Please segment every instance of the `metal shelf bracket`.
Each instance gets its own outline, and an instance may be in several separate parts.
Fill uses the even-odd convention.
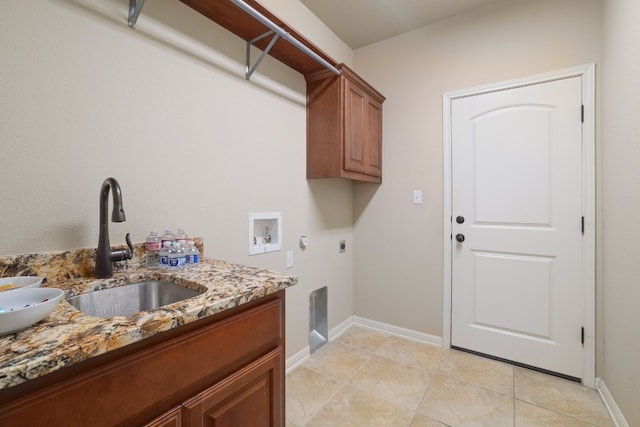
[[[264,58],[270,51],[273,46],[280,36],[279,34],[275,34],[274,31],[268,31],[266,33],[246,42],[246,65],[245,76],[246,80],[249,80],[251,76],[260,64]],[[252,67],[250,63],[251,50],[251,46],[258,41],[273,34],[274,35],[268,45],[256,61],[256,62]]]
[[[336,75],[340,75],[341,71],[336,68],[323,58],[296,39],[283,29],[271,21],[259,12],[250,6],[242,0],[229,0],[235,5],[244,11],[271,30],[270,31],[247,42],[247,70],[245,78],[249,79],[251,75],[255,70],[264,57],[273,46],[279,37],[287,41],[311,58]],[[275,32],[275,35],[254,66],[251,68],[249,62],[249,51],[252,44]]]
[[[141,11],[143,6],[144,6],[145,0],[129,0],[129,5],[128,26],[134,29]]]

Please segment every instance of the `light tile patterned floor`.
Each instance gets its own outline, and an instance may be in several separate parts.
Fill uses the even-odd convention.
[[[287,427],[317,426],[338,427],[364,426],[369,427],[440,427],[453,426],[493,427],[566,426],[575,427],[614,426],[596,391],[583,387],[579,384],[518,367],[454,350],[445,350],[426,344],[418,343],[364,328],[354,326],[334,341],[320,349],[287,376],[286,405]]]

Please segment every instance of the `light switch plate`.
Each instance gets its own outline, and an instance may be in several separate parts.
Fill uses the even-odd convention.
[[[422,204],[422,194],[421,190],[414,190],[413,193],[413,204],[418,205]]]
[[[293,255],[293,251],[287,251],[286,256],[286,268],[292,268],[294,264]]]

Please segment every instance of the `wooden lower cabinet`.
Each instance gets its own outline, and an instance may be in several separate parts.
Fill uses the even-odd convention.
[[[161,416],[149,423],[144,427],[179,427],[183,426],[198,427],[271,427],[282,426],[284,422],[283,415],[281,411],[283,397],[280,389],[283,380],[280,368],[283,362],[282,349],[277,349],[185,402],[180,406]]]
[[[283,414],[279,412],[282,405],[282,396],[279,385],[283,379],[279,367],[283,360],[282,351],[278,349],[262,358],[183,404],[182,418],[184,426],[197,427],[211,426],[222,427],[271,427],[283,425]]]
[[[155,426],[170,427],[189,426],[284,427],[284,290],[261,299],[158,335],[11,388],[0,391],[0,426],[93,426]]]

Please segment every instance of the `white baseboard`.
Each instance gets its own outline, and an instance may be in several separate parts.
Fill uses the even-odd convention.
[[[350,316],[350,317],[329,331],[329,339],[330,341],[336,339],[347,331],[353,324],[353,316]]]
[[[286,374],[288,374],[296,368],[306,360],[310,355],[310,347],[308,346],[286,359]]]
[[[293,370],[305,361],[310,355],[310,348],[311,347],[307,346],[301,350],[288,358],[287,357],[286,364],[286,372],[287,374]],[[345,332],[353,323],[352,317],[349,318],[335,327],[329,331],[328,335],[329,341],[331,341],[337,338]]]
[[[442,347],[442,338],[440,337],[400,327],[368,319],[357,316],[353,316],[353,324],[393,335],[414,341],[433,345],[438,347]]]
[[[440,347],[442,346],[442,338],[435,336],[396,326],[375,321],[357,316],[352,316],[329,331],[329,342],[333,341],[348,330],[352,326],[359,326],[397,336],[403,338]],[[286,372],[287,374],[304,362],[310,355],[310,347],[308,346],[286,359]]]
[[[621,411],[607,387],[605,383],[601,378],[597,377],[596,380],[596,388],[600,396],[616,427],[629,427],[628,423],[624,417]]]

